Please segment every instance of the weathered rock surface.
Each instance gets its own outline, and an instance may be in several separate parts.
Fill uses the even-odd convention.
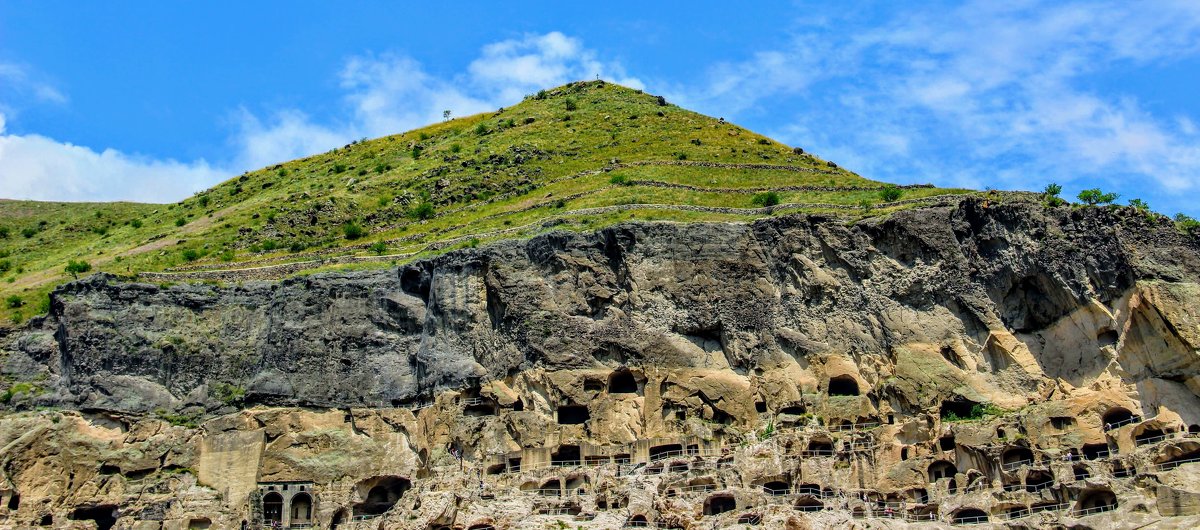
[[[1200,437],[1200,324],[1200,244],[1139,213],[1121,208],[1046,209],[1037,203],[966,201],[855,223],[796,215],[746,224],[629,223],[589,234],[560,233],[453,253],[392,270],[318,275],[237,285],[153,285],[97,275],[56,291],[49,316],[3,339],[4,371],[15,382],[0,428],[0,527],[95,525],[104,528],[236,528],[274,519],[348,528],[539,528],[561,519],[573,527],[614,528],[636,520],[689,529],[757,522],[772,528],[944,526],[981,517],[1015,528],[1190,528],[1200,524]]]

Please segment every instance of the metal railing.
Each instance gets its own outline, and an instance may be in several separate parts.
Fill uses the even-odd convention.
[[[985,515],[980,516],[956,517],[952,520],[952,525],[975,525],[989,522],[989,516]]]
[[[786,496],[791,494],[791,489],[786,487],[782,488],[770,488],[763,486],[762,490],[769,495],[774,496]]]
[[[1085,453],[1084,459],[1089,460],[1095,460],[1107,458],[1111,456],[1111,452],[1106,449],[1104,450],[1097,451],[1089,455]]]
[[[1156,464],[1156,468],[1160,471],[1168,471],[1176,468],[1183,464],[1190,463],[1200,462],[1200,456],[1183,459]],[[1128,471],[1126,471],[1127,475]]]
[[[1174,437],[1174,433],[1164,433],[1164,434],[1148,437],[1135,437],[1135,445],[1139,447],[1156,443],[1166,440],[1166,439]]]
[[[910,513],[906,513],[904,516],[904,520],[911,522],[930,521],[935,521],[937,518],[937,514],[932,512],[928,513],[920,513],[916,514]]]
[[[1034,505],[1029,508],[1031,514],[1042,513],[1042,512],[1061,511],[1067,509],[1071,505],[1068,503],[1058,503],[1060,504],[1040,505]]]
[[[1075,510],[1074,513],[1077,517],[1084,517],[1090,515],[1111,511],[1118,507],[1114,504],[1106,504],[1104,505],[1082,509]]]
[[[704,458],[722,456],[722,451],[718,449],[714,449],[704,448],[706,449],[684,450],[675,450],[658,453],[650,457],[648,463],[654,463],[674,458],[689,457],[700,457]]]
[[[996,518],[1004,520],[1009,520],[1022,518],[1030,516],[1032,513],[1029,508],[1012,509],[998,514],[997,513]]]
[[[1002,490],[1006,492],[1019,491],[1023,491],[1026,486],[1020,483],[1016,483],[1014,484],[1003,484]]]
[[[1033,459],[1024,459],[1017,461],[1004,463],[1000,466],[1006,471],[1014,471],[1020,468],[1020,467],[1033,464]]]
[[[800,456],[805,457],[821,457],[834,456],[835,452],[831,449],[827,450],[805,450],[800,452]]]
[[[1141,417],[1136,415],[1129,418],[1115,422],[1110,423],[1106,423],[1103,430],[1107,432],[1113,430],[1117,429],[1123,426],[1139,422],[1141,421]]]

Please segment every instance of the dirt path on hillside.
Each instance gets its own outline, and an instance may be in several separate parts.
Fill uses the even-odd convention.
[[[99,257],[92,261],[93,266],[97,267],[111,263],[117,257],[128,257],[159,250],[178,244],[186,236],[210,228],[220,218],[231,211],[237,205],[232,205],[210,215],[205,216],[183,226],[176,232],[168,234],[163,237],[115,254]],[[68,274],[62,269],[56,267],[34,272],[18,278],[10,287],[21,289],[35,288],[50,282],[66,278]]]

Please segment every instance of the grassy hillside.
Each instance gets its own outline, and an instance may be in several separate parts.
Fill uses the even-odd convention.
[[[833,211],[854,215],[874,215],[905,206],[879,190],[884,184],[868,180],[821,159],[726,122],[679,108],[656,96],[603,82],[583,82],[543,91],[508,109],[448,121],[398,135],[354,143],[330,152],[246,173],[178,203],[168,205],[55,203],[0,201],[0,295],[7,322],[18,322],[44,310],[45,292],[71,277],[63,269],[70,260],[87,262],[91,269],[123,273],[176,271],[180,280],[204,276],[197,271],[270,267],[291,262],[305,262],[304,270],[389,264],[498,239],[528,236],[551,229],[592,229],[628,219],[685,221],[740,220],[795,211]],[[965,191],[911,187],[898,192],[902,201]]]

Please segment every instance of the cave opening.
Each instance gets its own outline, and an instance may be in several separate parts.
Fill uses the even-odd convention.
[[[649,459],[652,461],[673,456],[683,455],[683,448],[682,444],[666,444],[664,445],[652,446],[649,450]]]
[[[834,454],[834,451],[832,441],[824,440],[811,440],[807,447],[807,454],[814,456],[829,456]]]
[[[388,476],[364,481],[359,483],[359,491],[366,489],[365,502],[355,505],[353,511],[355,515],[381,515],[391,509],[411,487],[411,481],[402,477]]]
[[[20,494],[14,491],[8,500],[7,505],[9,511],[15,511],[19,508],[20,502]]]
[[[1154,443],[1160,441],[1166,437],[1166,433],[1160,429],[1154,428],[1147,428],[1135,436],[1135,445],[1144,445]]]
[[[956,466],[950,462],[943,460],[933,462],[929,467],[928,472],[930,482],[934,482],[943,478],[953,478],[957,473]]]
[[[94,521],[98,530],[109,530],[115,526],[118,516],[118,510],[116,505],[99,505],[93,506],[76,507],[71,513],[68,518],[75,521],[88,520]]]
[[[1012,471],[1024,465],[1031,465],[1034,461],[1034,455],[1031,450],[1025,447],[1013,447],[1004,451],[1002,455],[1002,466],[1005,470]]]
[[[1037,492],[1050,487],[1054,481],[1053,476],[1049,473],[1044,471],[1036,470],[1028,473],[1025,480],[1026,486],[1026,490],[1031,493]]]
[[[806,407],[798,404],[793,404],[795,405],[790,405],[779,410],[779,414],[785,414],[799,416],[806,414]]]
[[[540,485],[539,494],[545,496],[561,496],[561,482],[557,479],[552,479]]]
[[[727,512],[732,511],[736,509],[736,500],[732,495],[723,494],[719,495],[714,495],[709,497],[704,501],[703,510],[704,515],[716,515]]]
[[[312,511],[312,498],[307,492],[301,492],[292,497],[291,504],[291,515],[290,522],[293,524],[306,524],[311,521]]]
[[[954,450],[956,446],[955,438],[953,434],[940,437],[938,442],[939,446],[942,451],[949,451]]]
[[[590,414],[587,406],[583,405],[563,405],[558,408],[558,424],[565,425],[574,425],[586,423],[590,418]]]
[[[954,513],[952,520],[954,524],[976,524],[986,522],[989,520],[987,513],[982,510],[975,508],[963,508]]]
[[[1095,460],[1107,457],[1110,455],[1109,446],[1104,443],[1083,444],[1082,451],[1085,459],[1090,460]]]
[[[581,460],[581,455],[580,446],[576,445],[560,445],[557,450],[552,453],[551,458],[551,462],[553,466],[563,467],[576,466],[580,464]]]
[[[940,415],[943,420],[955,421],[956,420],[973,418],[977,416],[976,412],[981,403],[962,398],[942,401],[940,408]]]
[[[1077,506],[1079,511],[1086,515],[1087,514],[1104,512],[1113,510],[1118,507],[1118,502],[1115,494],[1111,491],[1107,489],[1088,490],[1081,494]]]
[[[765,482],[762,486],[764,492],[772,496],[781,496],[788,495],[791,491],[788,482],[778,481]]]
[[[1102,419],[1105,431],[1111,430],[1118,427],[1132,423],[1137,420],[1135,415],[1127,409],[1122,407],[1116,407],[1109,410],[1103,414]]]
[[[331,529],[335,529],[346,522],[347,518],[347,514],[345,508],[340,508],[334,515],[331,522]]]
[[[1080,481],[1088,479],[1090,476],[1090,474],[1085,466],[1080,465],[1073,468],[1073,476],[1076,481]]]
[[[833,396],[857,396],[860,394],[858,384],[854,377],[847,375],[841,375],[830,379],[828,386],[828,395]]]
[[[639,387],[635,378],[632,372],[628,370],[618,370],[610,374],[608,381],[608,392],[611,394],[635,394],[639,392]]]

